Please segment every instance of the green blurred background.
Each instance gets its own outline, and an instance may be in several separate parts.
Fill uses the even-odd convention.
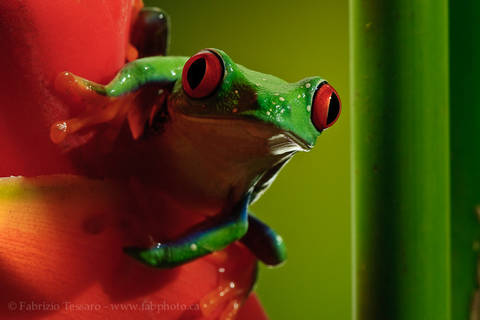
[[[351,279],[350,192],[348,54],[348,0],[296,1],[254,1],[250,0],[234,1],[207,0],[203,1],[145,0],[145,4],[159,6],[168,12],[172,20],[171,55],[192,55],[204,47],[213,47],[223,49],[237,62],[255,70],[275,75],[293,83],[307,76],[319,75],[328,80],[337,90],[342,100],[343,108],[341,117],[335,125],[321,135],[313,151],[297,155],[281,173],[270,189],[252,208],[255,213],[283,236],[288,247],[289,259],[285,265],[273,269],[261,268],[256,291],[271,319],[351,319]]]

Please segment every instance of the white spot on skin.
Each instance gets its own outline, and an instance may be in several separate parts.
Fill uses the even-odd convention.
[[[197,246],[195,243],[193,243],[190,245],[190,249],[193,251],[196,251],[198,247]]]
[[[264,81],[268,80],[266,78],[262,78],[263,82]]]
[[[300,93],[297,97],[299,100],[301,97]]]
[[[239,307],[239,305],[236,301],[233,306],[235,308],[233,309],[238,309]]]
[[[310,112],[311,110],[311,105],[307,105],[307,111]]]
[[[281,97],[279,97],[280,102],[281,101],[285,101],[285,98]]]
[[[311,84],[310,83],[306,83],[305,86],[307,89],[311,87]]]
[[[230,282],[230,285],[229,283],[230,288],[235,288],[235,283],[234,282]]]
[[[270,111],[267,111],[266,114],[269,115],[270,115]]]
[[[176,72],[175,72],[172,70],[171,72],[172,76],[176,76]]]
[[[284,113],[284,109],[283,109],[279,112]]]
[[[220,273],[224,273],[225,272],[225,268],[221,267],[218,269],[219,274]]]
[[[225,293],[223,291],[219,293],[219,296],[223,297]]]

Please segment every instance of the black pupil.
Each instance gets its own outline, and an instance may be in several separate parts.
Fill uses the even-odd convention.
[[[201,82],[205,74],[206,68],[206,62],[204,58],[200,58],[192,63],[188,71],[187,76],[187,80],[192,90],[194,90]]]
[[[340,109],[340,104],[337,95],[334,93],[332,93],[330,99],[328,114],[327,119],[327,125],[330,125],[337,117],[339,113]]]

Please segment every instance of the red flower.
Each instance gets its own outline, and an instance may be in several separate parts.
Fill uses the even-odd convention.
[[[0,2],[0,37],[2,44],[0,55],[0,151],[0,177],[19,175],[28,177],[45,176],[28,180],[11,178],[0,180],[0,318],[29,318],[39,317],[79,319],[133,319],[137,318],[184,319],[200,319],[215,318],[237,302],[230,299],[238,288],[247,287],[255,268],[255,259],[242,245],[234,244],[220,252],[173,269],[163,270],[146,267],[122,253],[121,248],[128,234],[124,219],[134,219],[129,211],[128,199],[114,186],[82,178],[63,175],[77,173],[71,157],[50,141],[49,134],[50,126],[57,121],[80,114],[82,106],[66,104],[59,98],[54,86],[55,77],[62,71],[68,71],[100,83],[107,83],[125,62],[132,8],[136,9],[132,0],[90,0],[64,1],[12,0]],[[251,296],[241,309],[239,318],[266,319],[255,297]],[[232,280],[236,288],[229,288]]]

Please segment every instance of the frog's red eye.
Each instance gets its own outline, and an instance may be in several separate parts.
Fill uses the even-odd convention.
[[[337,120],[340,114],[341,108],[341,104],[340,99],[337,93],[334,88],[325,82],[318,87],[315,93],[313,100],[312,111],[311,118],[314,125],[319,132],[333,125]]]
[[[224,71],[223,60],[214,53],[210,51],[201,51],[190,58],[186,63],[183,69],[182,76],[182,81],[183,87],[188,96],[192,98],[204,98],[212,94],[218,87],[223,77]]]

